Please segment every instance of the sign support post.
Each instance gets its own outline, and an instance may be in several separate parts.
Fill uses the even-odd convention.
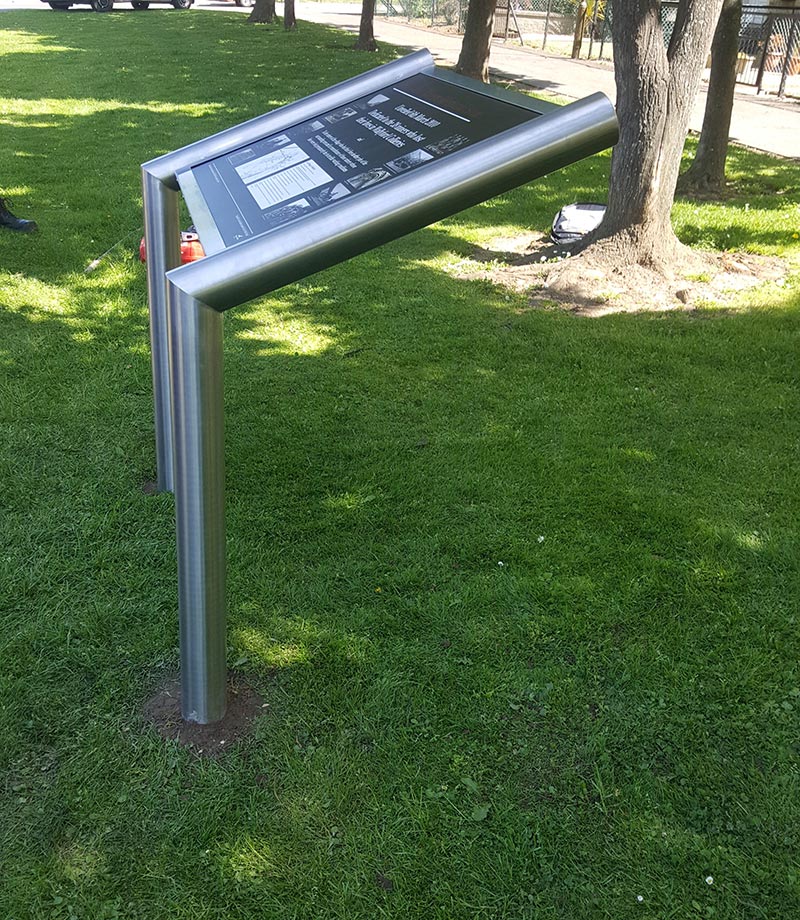
[[[181,707],[184,720],[205,724],[219,720],[225,715],[226,701],[225,527],[224,513],[223,315],[169,283],[167,296],[170,327],[170,360],[173,398],[172,414],[174,459],[181,670]]]
[[[172,492],[174,487],[167,307],[166,272],[180,265],[179,194],[154,175],[143,170],[143,199],[151,348],[154,403],[157,480],[157,491]]]

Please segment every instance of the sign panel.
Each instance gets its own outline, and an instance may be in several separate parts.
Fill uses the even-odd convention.
[[[305,121],[191,168],[177,176],[202,239],[209,217],[224,247],[275,230],[323,208],[536,118],[540,114],[533,108],[449,82],[427,73],[420,73]],[[197,197],[190,189],[199,191],[204,206],[196,209]]]

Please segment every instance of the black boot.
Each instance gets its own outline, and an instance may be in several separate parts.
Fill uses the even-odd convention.
[[[0,227],[4,227],[11,230],[28,233],[38,230],[38,226],[34,221],[22,219],[17,217],[9,211],[3,198],[0,198]]]

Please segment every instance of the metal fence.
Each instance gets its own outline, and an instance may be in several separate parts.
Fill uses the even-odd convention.
[[[574,39],[577,17],[577,0],[499,0],[498,7],[510,3],[510,8],[507,16],[508,30],[504,37],[517,37],[525,43],[546,49],[548,45],[554,50],[571,50]],[[609,0],[591,0],[583,40],[589,44],[584,56],[602,57],[603,34],[606,30],[605,11]]]
[[[498,0],[495,18],[494,35],[505,40],[518,40],[523,44],[556,50],[570,50],[574,37],[578,0]],[[378,0],[375,14],[463,32],[469,0]],[[610,54],[610,21],[604,11],[610,7],[610,0],[590,0],[590,9],[584,40],[584,56],[604,58]]]
[[[463,32],[468,0],[379,0],[376,4],[376,14],[430,25],[431,27],[450,28],[458,32]]]
[[[756,87],[758,92],[765,91],[776,92],[780,97],[791,91],[800,92],[800,10],[796,7],[767,7],[743,6],[737,65],[737,82]]]
[[[790,93],[800,95],[800,9],[796,6],[743,6],[736,82],[756,87],[758,91],[774,92],[781,96]],[[518,40],[521,44],[568,53],[572,50],[575,34],[578,0],[498,0],[495,21],[495,36],[507,40]],[[468,0],[379,0],[377,11],[379,15],[396,17],[463,32]],[[589,0],[586,22],[579,55],[584,58],[604,60],[612,58],[611,27],[613,12],[612,0]],[[669,43],[676,20],[678,4],[675,0],[660,3],[660,14],[665,42]]]

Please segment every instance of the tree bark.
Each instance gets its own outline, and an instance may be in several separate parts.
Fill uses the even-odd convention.
[[[583,40],[588,10],[588,4],[587,0],[581,0],[576,10],[576,20],[571,57],[573,59],[579,59]]]
[[[255,4],[252,9],[247,21],[251,23],[271,23],[275,21],[276,17],[276,0],[255,0]]]
[[[670,44],[666,48],[656,0],[615,0],[612,29],[620,138],[613,152],[606,214],[600,227],[582,243],[582,250],[590,246],[599,259],[613,265],[643,264],[668,273],[681,248],[672,228],[670,216],[690,114],[722,0],[680,0]]]
[[[736,69],[739,47],[739,35],[741,24],[742,0],[723,0],[723,6],[713,39],[711,53],[711,69],[704,118],[695,158],[687,171],[679,180],[679,189],[687,191],[722,191],[725,186],[725,167],[736,81]]]
[[[375,4],[376,0],[362,0],[362,5],[359,34],[354,46],[355,50],[359,50],[372,52],[377,51],[377,43],[374,36],[374,20]]]
[[[464,35],[458,61],[455,70],[459,73],[489,83],[488,67],[490,48],[493,33],[495,10],[497,0],[469,0]]]
[[[284,31],[293,31],[297,29],[297,24],[295,6],[295,0],[284,0]]]

